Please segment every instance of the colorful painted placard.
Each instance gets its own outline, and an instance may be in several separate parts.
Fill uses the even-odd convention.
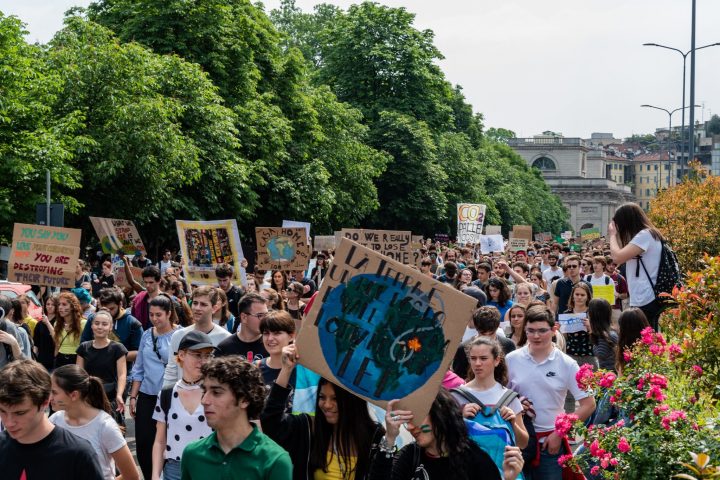
[[[482,233],[486,210],[486,205],[482,204],[457,203],[457,241],[458,245],[476,244],[480,242],[480,237]]]
[[[140,252],[147,254],[147,251],[133,222],[129,220],[98,217],[89,217],[94,229],[100,240],[102,251],[107,254],[115,254],[120,250],[126,255],[134,255]]]
[[[268,270],[307,270],[311,253],[304,227],[256,227],[257,257],[256,266],[261,269]]]
[[[234,280],[246,285],[247,281],[245,269],[241,265],[244,256],[235,218],[230,220],[204,221],[198,221],[176,220],[176,226],[180,248],[184,265],[185,278],[189,283],[199,285],[212,285],[217,283],[215,269],[219,264],[228,263],[234,267]]]

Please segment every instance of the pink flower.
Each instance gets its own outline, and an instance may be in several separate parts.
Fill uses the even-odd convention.
[[[625,437],[621,437],[618,443],[617,447],[620,452],[625,453],[629,452],[631,450],[631,446],[630,445]]]
[[[558,462],[559,466],[563,467],[567,466],[565,464],[574,457],[573,456],[572,454],[564,454],[566,455],[562,455],[558,458]]]
[[[575,376],[578,387],[584,390],[592,387],[595,378],[592,365],[588,364],[584,364],[578,371]]]
[[[641,331],[641,342],[647,345],[652,345],[654,342],[654,331],[651,327],[647,327]]]
[[[651,354],[657,356],[662,356],[665,350],[663,346],[659,344],[651,344],[649,348]]]
[[[561,414],[556,417],[555,424],[555,432],[558,436],[562,437],[566,437],[572,428],[574,423],[580,418],[576,415],[572,414]]]
[[[662,375],[658,374],[651,374],[649,380],[652,385],[654,385],[658,386],[663,389],[667,389],[668,381],[666,377]]]
[[[656,416],[665,411],[669,410],[669,406],[667,404],[663,404],[658,406],[653,409],[653,412]]]
[[[655,385],[653,385],[649,390],[646,395],[647,400],[648,399],[653,399],[659,402],[662,402],[666,398],[659,386]]]
[[[629,363],[632,359],[632,352],[628,350],[625,350],[623,353],[623,358],[625,363]]]
[[[675,360],[678,356],[682,355],[682,349],[679,345],[672,343],[668,348],[669,356],[671,360]]]
[[[599,382],[599,385],[604,388],[608,388],[612,387],[613,384],[616,379],[617,378],[615,374],[611,372],[606,372],[602,377]]]
[[[598,458],[599,458],[607,452],[604,449],[600,448],[598,440],[594,440],[590,445],[589,449],[591,454],[591,456]]]
[[[692,368],[694,375],[694,376],[698,377],[702,376],[703,372],[703,370],[701,366],[697,365],[693,365]]]
[[[596,476],[598,475],[600,471],[600,467],[598,466],[593,466],[590,470],[591,475]]]

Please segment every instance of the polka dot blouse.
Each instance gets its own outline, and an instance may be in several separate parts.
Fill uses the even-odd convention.
[[[199,404],[192,414],[187,411],[183,406],[180,400],[176,384],[173,388],[170,407],[167,418],[166,450],[164,457],[165,459],[180,461],[184,449],[189,443],[209,436],[212,432],[206,421],[202,404]],[[160,397],[159,394],[153,414],[153,419],[160,422],[165,423],[166,419],[165,414],[160,405]]]

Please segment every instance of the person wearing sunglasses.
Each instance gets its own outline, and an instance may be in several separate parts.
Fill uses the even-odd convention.
[[[537,452],[531,466],[533,478],[560,480],[562,476],[562,470],[557,461],[561,454],[570,452],[569,444],[554,432],[555,418],[564,412],[564,404],[567,393],[571,392],[580,405],[575,413],[581,421],[587,419],[595,409],[595,401],[593,396],[578,387],[575,376],[579,369],[578,363],[559,349],[552,341],[558,326],[552,311],[543,304],[529,307],[526,313],[525,332],[527,336],[527,344],[507,355],[506,360],[510,386],[522,396],[526,396],[532,400],[536,414],[533,424],[538,438]],[[579,259],[571,260],[571,255],[566,262],[579,265]]]
[[[584,281],[581,276],[580,266],[581,260],[579,256],[575,255],[570,255],[564,260],[563,269],[565,272],[565,276],[556,282],[552,297],[554,309],[556,315],[565,311],[569,302],[573,288],[578,282]],[[588,282],[588,288],[592,288]]]
[[[152,480],[159,480],[161,472],[163,480],[181,480],[180,464],[185,447],[192,442],[208,436],[213,432],[205,417],[204,407],[201,403],[203,392],[201,388],[203,379],[202,366],[213,357],[214,345],[209,335],[197,330],[192,330],[185,334],[179,345],[176,361],[182,368],[182,377],[171,387],[164,388],[158,397],[153,417],[156,422],[156,434],[152,452]]]
[[[268,357],[268,352],[264,346],[260,326],[262,320],[268,313],[268,309],[266,299],[258,293],[251,292],[244,295],[240,300],[238,306],[240,323],[236,333],[228,337],[218,344],[216,353],[218,357],[233,355],[240,355],[252,363],[258,360]]]

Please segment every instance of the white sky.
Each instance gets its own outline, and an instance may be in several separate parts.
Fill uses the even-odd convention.
[[[446,58],[440,63],[450,82],[463,86],[465,95],[476,111],[484,113],[486,126],[504,127],[513,130],[520,136],[531,136],[546,130],[561,132],[566,136],[589,137],[592,132],[611,132],[618,138],[667,126],[668,116],[662,111],[640,108],[640,104],[651,104],[671,110],[682,106],[682,56],[678,53],[654,47],[643,47],[641,43],[654,42],[687,51],[690,47],[690,0],[403,0],[381,0],[383,4],[395,7],[403,6],[417,15],[415,27],[435,31],[436,45]],[[0,12],[19,16],[27,25],[30,41],[47,42],[61,26],[64,12],[73,5],[87,6],[89,0],[0,0]],[[699,51],[696,56],[696,103],[706,107],[696,109],[696,119],[709,119],[712,113],[720,113],[720,50],[720,46]],[[720,2],[716,0],[697,0],[697,24],[696,47],[720,41]],[[307,12],[318,2],[313,0],[297,0],[297,5]],[[336,0],[327,2],[346,7],[358,1]],[[279,0],[265,0],[267,9],[279,6]],[[673,125],[680,125],[681,117],[678,111],[673,117]],[[687,68],[689,85],[690,59],[688,54]]]

